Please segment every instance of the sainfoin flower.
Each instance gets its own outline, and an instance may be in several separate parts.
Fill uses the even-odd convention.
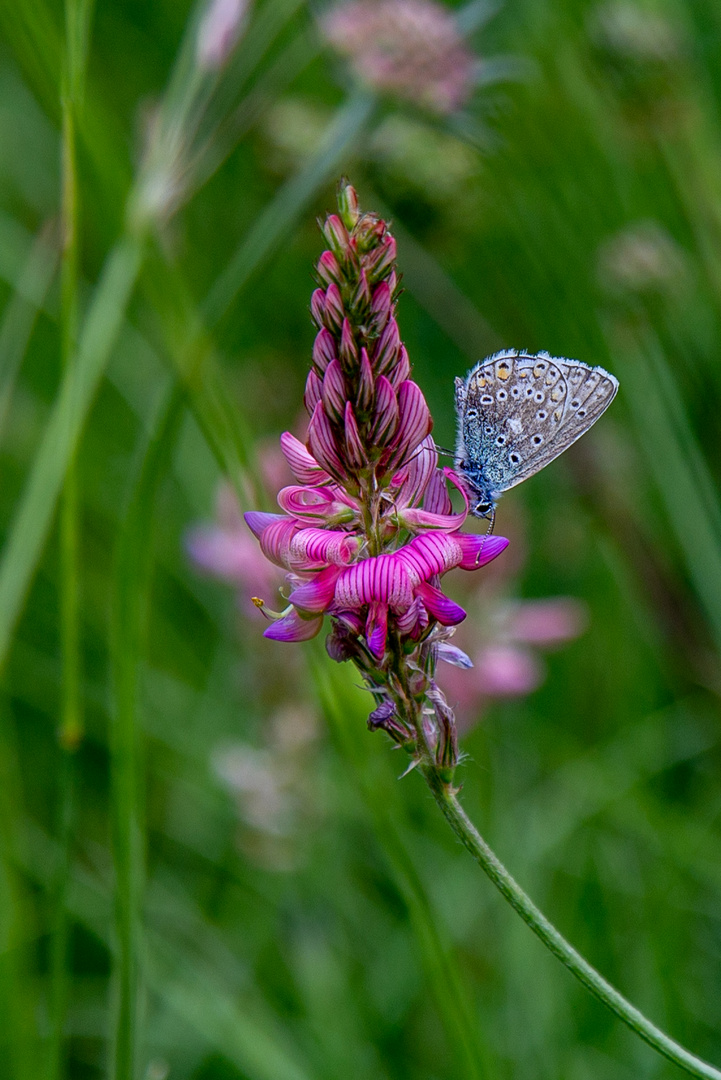
[[[303,641],[318,634],[327,615],[332,622],[326,648],[333,659],[354,661],[377,702],[370,721],[416,754],[422,744],[445,767],[456,763],[456,742],[452,715],[433,677],[437,657],[448,659],[453,628],[465,618],[465,611],[441,590],[441,576],[455,568],[473,571],[493,560],[507,545],[505,538],[462,533],[469,504],[452,469],[440,469],[431,433],[432,419],[421,389],[412,379],[409,358],[396,322],[396,244],[384,220],[359,211],[354,189],[344,182],[339,189],[339,212],[328,217],[322,227],[328,246],[317,263],[318,286],[310,301],[317,332],[304,397],[310,420],[306,443],[288,432],[281,436],[281,449],[297,482],[277,493],[281,513],[249,512],[244,517],[267,560],[288,572],[287,608],[277,613],[259,599],[255,601],[271,621],[264,636],[283,642]],[[449,483],[459,489],[463,507],[455,513],[449,493]]]
[[[328,41],[340,53],[348,58],[357,76],[370,87],[408,100],[431,111],[442,114],[453,112],[465,104],[473,91],[475,59],[459,32],[452,12],[433,0],[349,0],[338,4],[322,20],[321,27]]]

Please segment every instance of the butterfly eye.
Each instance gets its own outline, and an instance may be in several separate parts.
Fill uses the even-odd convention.
[[[486,501],[479,501],[473,508],[473,512],[474,516],[485,516],[490,512],[491,508],[491,504]]]

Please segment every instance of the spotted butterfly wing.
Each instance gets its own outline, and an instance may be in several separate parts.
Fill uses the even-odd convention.
[[[612,401],[618,388],[618,381],[601,367],[590,367],[583,362],[551,357],[547,353],[532,354],[508,350],[488,358],[472,369],[465,381],[456,379],[456,404],[459,426],[456,466],[471,479],[481,475],[488,491],[498,494],[515,486],[534,474],[562,453],[590,428]]]

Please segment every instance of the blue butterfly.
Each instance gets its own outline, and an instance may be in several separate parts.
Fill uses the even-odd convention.
[[[600,367],[591,367],[580,361],[552,357],[545,353],[534,355],[521,351],[510,350],[495,354],[476,365],[465,379],[455,378],[455,393],[458,428],[455,467],[465,486],[471,502],[470,512],[476,516],[493,518],[497,499],[503,493],[539,471],[563,452],[590,428],[611,403],[618,389],[618,380]]]

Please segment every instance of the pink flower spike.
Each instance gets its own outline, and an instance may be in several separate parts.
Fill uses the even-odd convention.
[[[342,483],[346,478],[346,473],[340,457],[332,428],[321,402],[317,402],[312,415],[308,431],[308,443],[310,452],[313,457],[329,474]]]
[[[461,547],[463,554],[457,565],[466,570],[475,570],[489,563],[504,551],[509,544],[509,540],[504,537],[463,533],[456,533],[453,538]]]
[[[376,401],[372,432],[373,439],[381,446],[386,445],[394,435],[398,426],[399,412],[395,393],[389,381],[385,376],[381,375],[376,381]]]
[[[302,484],[322,484],[330,482],[331,478],[318,464],[304,445],[291,432],[284,432],[279,439],[282,452],[295,478]]]
[[[313,614],[318,614],[327,610],[333,600],[336,581],[341,571],[339,567],[331,566],[319,573],[310,581],[296,588],[291,594],[289,599],[296,609]]]
[[[323,615],[308,619],[302,618],[294,608],[289,614],[271,624],[264,632],[264,637],[277,641],[290,642],[297,642],[311,639],[319,633],[323,623]]]
[[[335,341],[331,333],[324,326],[317,335],[313,346],[312,359],[320,375],[322,375],[331,361],[335,358]]]
[[[342,424],[347,398],[347,390],[340,362],[335,358],[328,366],[323,378],[322,389],[322,398],[325,410],[330,419]]]
[[[386,649],[388,618],[388,605],[377,601],[369,605],[368,616],[366,624],[366,640],[369,650],[378,660],[382,659]]]
[[[360,468],[366,464],[366,458],[364,446],[360,434],[351,401],[347,401],[345,407],[345,414],[344,418],[345,430],[345,439],[349,462],[353,467]]]
[[[441,592],[442,591],[426,582],[416,586],[416,594],[421,598],[429,613],[443,625],[455,625],[463,621],[466,617],[465,610]]]
[[[304,404],[307,411],[311,416],[322,395],[322,383],[315,371],[312,368],[308,373],[304,395]]]

